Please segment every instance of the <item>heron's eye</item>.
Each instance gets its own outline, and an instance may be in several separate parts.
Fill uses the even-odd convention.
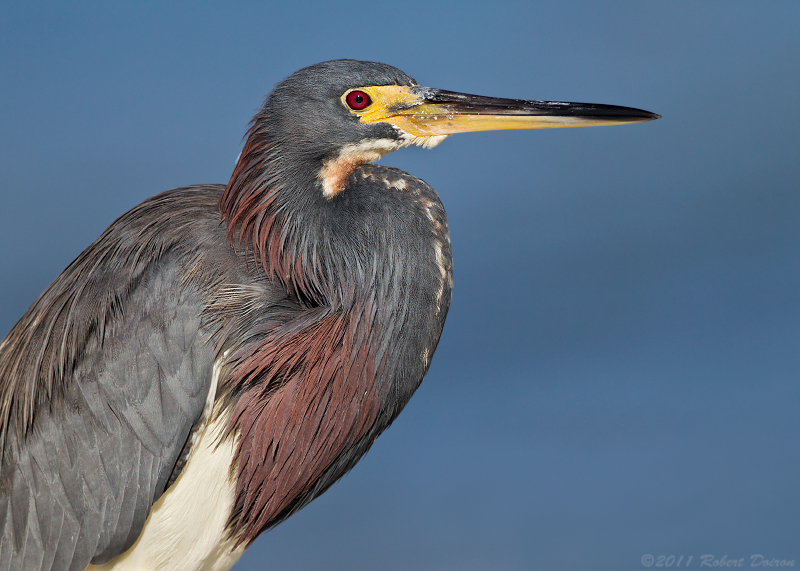
[[[355,90],[348,93],[346,97],[346,101],[348,105],[351,109],[357,110],[361,110],[365,108],[371,104],[371,100],[369,96],[362,91]]]

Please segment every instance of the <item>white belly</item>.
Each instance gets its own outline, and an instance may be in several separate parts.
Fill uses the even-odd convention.
[[[226,525],[234,503],[235,482],[230,473],[236,448],[235,438],[222,439],[230,415],[212,415],[212,420],[206,424],[193,446],[183,470],[174,483],[153,506],[140,536],[131,548],[108,563],[100,566],[89,565],[86,571],[228,571],[244,552],[244,545],[234,548],[235,542],[228,537]],[[211,396],[217,388],[212,386]]]

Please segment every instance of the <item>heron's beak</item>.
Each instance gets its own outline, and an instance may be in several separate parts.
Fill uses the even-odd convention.
[[[648,121],[660,118],[657,114],[637,109],[610,105],[545,101],[515,100],[471,95],[418,86],[371,86],[358,89],[367,93],[371,99],[371,104],[363,110],[352,112],[360,116],[360,120],[367,123],[387,122],[414,136],[434,136],[476,131],[573,127],[611,125]]]

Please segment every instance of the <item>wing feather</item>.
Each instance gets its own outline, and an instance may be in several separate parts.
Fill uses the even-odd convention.
[[[154,501],[164,492],[193,427],[201,420],[209,389],[214,359],[227,344],[218,337],[223,324],[208,318],[208,307],[220,302],[213,292],[239,287],[257,291],[265,287],[227,246],[216,206],[223,187],[211,186],[177,189],[152,198],[119,219],[51,284],[0,345],[0,569],[83,570],[89,564],[103,564],[128,548],[137,539]],[[269,291],[260,297],[268,305],[286,294]],[[247,327],[233,323],[224,326],[233,332]],[[251,308],[239,314],[254,314]]]

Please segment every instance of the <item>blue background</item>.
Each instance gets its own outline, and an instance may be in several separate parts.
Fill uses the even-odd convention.
[[[664,115],[658,122],[618,127],[466,134],[452,137],[435,150],[407,149],[381,160],[420,176],[438,190],[448,210],[455,260],[455,293],[444,335],[426,380],[407,408],[355,470],[309,507],[256,541],[236,570],[412,570],[641,569],[644,554],[694,557],[689,568],[699,568],[700,555],[794,559],[800,566],[800,383],[800,113],[800,4],[793,2],[642,3],[408,2],[391,3],[26,3],[0,5],[0,334],[4,334],[55,276],[117,216],[159,190],[191,184],[228,181],[249,119],[276,82],[304,65],[345,56],[392,63],[425,85],[485,95],[605,103],[644,108]]]

